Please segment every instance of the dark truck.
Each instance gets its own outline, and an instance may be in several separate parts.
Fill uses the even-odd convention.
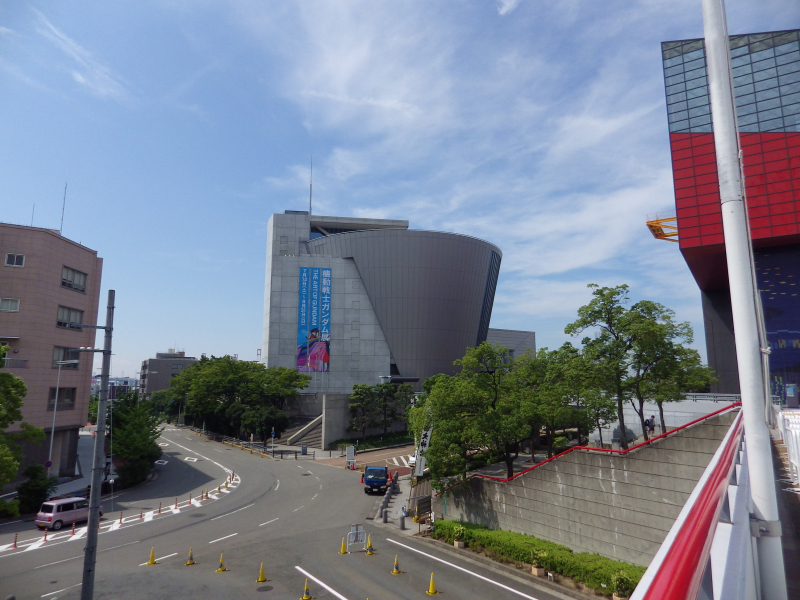
[[[378,491],[385,492],[387,485],[389,476],[387,467],[367,466],[362,477],[362,482],[365,486],[364,493],[370,493],[373,491]]]

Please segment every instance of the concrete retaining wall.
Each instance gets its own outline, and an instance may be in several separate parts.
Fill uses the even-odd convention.
[[[734,419],[735,409],[687,428],[671,436],[624,455],[586,451],[574,451],[505,483],[475,477],[448,492],[445,498],[434,497],[433,510],[451,519],[483,524],[493,528],[524,533],[562,544],[576,551],[594,552],[608,557],[645,566],[651,561]]]

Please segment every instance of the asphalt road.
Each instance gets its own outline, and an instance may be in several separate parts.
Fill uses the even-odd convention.
[[[206,440],[187,431],[164,431],[161,440],[166,464],[157,466],[158,479],[104,502],[105,515],[101,526],[95,590],[95,599],[174,599],[199,597],[296,600],[302,596],[306,577],[314,599],[426,599],[432,572],[437,590],[447,598],[471,598],[552,600],[565,597],[540,590],[527,583],[372,524],[367,518],[375,513],[380,498],[363,494],[359,473],[311,461],[275,460]],[[85,524],[78,525],[74,537],[69,527],[48,534],[48,542],[30,521],[0,525],[0,599],[14,593],[17,599],[79,599]],[[340,556],[341,539],[354,523],[364,523],[376,550],[372,557],[357,549]],[[268,582],[256,583],[262,561]],[[397,554],[402,575],[390,574]],[[145,566],[152,546],[158,564]],[[227,572],[216,573],[222,552]],[[185,566],[191,546],[196,565]],[[204,490],[212,490],[209,500],[198,500]],[[10,547],[18,533],[17,549]],[[227,490],[223,484],[233,474]]]

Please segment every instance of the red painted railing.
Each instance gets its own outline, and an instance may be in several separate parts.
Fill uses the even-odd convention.
[[[710,471],[706,471],[701,488],[688,508],[688,512],[681,515],[673,528],[678,528],[660,564],[654,574],[645,592],[639,596],[643,600],[684,600],[696,598],[700,587],[720,513],[730,479],[743,429],[743,421],[741,413],[732,426],[732,433],[728,436],[715,464],[709,465]]]
[[[461,481],[443,490],[439,493],[435,494],[437,496],[464,483],[468,480],[475,477],[506,483],[523,475],[573,451],[580,450],[605,453],[625,454],[653,443],[658,440],[674,434],[695,424],[722,413],[731,410],[736,407],[741,406],[741,402],[736,402],[716,411],[710,413],[648,440],[624,450],[597,448],[586,446],[576,446],[543,461],[516,474],[509,478],[500,478],[478,473],[473,474]]]

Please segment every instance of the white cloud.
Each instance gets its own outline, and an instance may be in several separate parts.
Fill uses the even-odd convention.
[[[502,16],[508,14],[516,9],[520,5],[521,0],[498,0],[498,13]]]

